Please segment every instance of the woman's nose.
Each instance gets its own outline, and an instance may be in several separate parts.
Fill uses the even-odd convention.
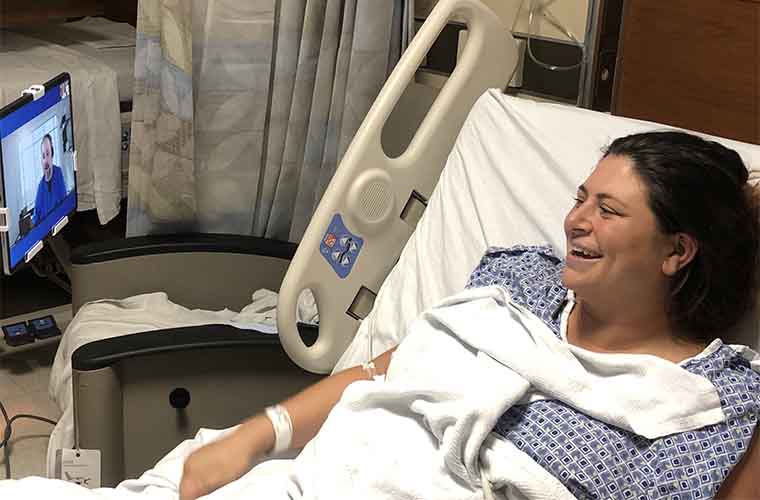
[[[591,223],[589,219],[589,212],[586,204],[582,204],[572,209],[568,215],[567,220],[567,230],[573,235],[579,235],[588,233],[591,229]]]

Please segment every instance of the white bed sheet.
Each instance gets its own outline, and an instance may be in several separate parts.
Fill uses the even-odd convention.
[[[637,132],[667,129],[665,125],[604,114],[560,104],[544,103],[508,96],[495,88],[485,93],[475,104],[458,137],[439,182],[415,231],[379,292],[371,312],[362,323],[354,340],[336,365],[337,370],[365,362],[370,355],[376,356],[400,342],[410,323],[423,311],[444,298],[462,290],[471,272],[489,246],[510,246],[516,244],[550,244],[564,254],[563,218],[572,205],[577,186],[589,175],[605,148],[615,138]],[[726,340],[757,347],[760,340],[758,319],[753,314]],[[750,169],[760,169],[760,146],[699,134],[718,141],[738,151]]]
[[[78,189],[78,210],[96,209],[101,223],[105,224],[119,213],[121,196],[120,141],[121,131],[116,73],[108,66],[80,52],[16,33],[0,31],[0,107],[13,101],[30,85],[44,82],[64,71],[70,72],[72,80],[73,110],[75,118],[75,142],[78,153],[77,185]]]

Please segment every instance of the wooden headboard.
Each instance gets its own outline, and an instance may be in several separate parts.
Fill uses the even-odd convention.
[[[104,16],[116,21],[126,22],[136,25],[137,0],[1,0],[0,5],[0,28],[52,22],[60,22],[66,19],[88,16]]]

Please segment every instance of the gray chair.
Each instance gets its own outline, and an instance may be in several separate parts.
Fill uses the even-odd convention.
[[[193,437],[200,427],[222,428],[235,425],[247,417],[318,380],[320,376],[303,371],[292,363],[281,347],[277,336],[241,330],[225,325],[206,325],[140,333],[93,342],[78,348],[72,355],[75,435],[77,445],[82,448],[95,448],[101,450],[102,484],[111,487],[127,477],[136,477],[183,440]],[[147,292],[165,291],[171,300],[188,307],[214,310],[225,308],[239,309],[250,302],[252,292],[260,287],[277,290],[296,247],[292,243],[224,235],[172,235],[168,236],[133,238],[82,247],[73,251],[71,270],[74,314],[87,301],[102,298],[123,298]],[[316,337],[316,328],[303,326],[304,342],[311,343]]]

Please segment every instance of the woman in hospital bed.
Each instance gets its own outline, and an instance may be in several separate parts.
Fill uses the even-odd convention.
[[[562,260],[548,247],[518,247],[489,250],[471,276],[468,288],[496,284],[506,288],[514,301],[524,306],[566,342],[596,353],[650,354],[679,365],[685,370],[708,378],[717,390],[726,421],[696,430],[649,440],[595,420],[559,401],[545,400],[511,408],[500,418],[494,431],[515,444],[559,480],[574,495],[627,498],[760,498],[760,449],[755,428],[760,411],[760,376],[740,353],[716,339],[751,308],[756,288],[758,252],[757,200],[748,181],[748,171],[737,153],[716,143],[680,132],[656,132],[615,139],[588,179],[577,189],[576,202],[564,221],[568,252]],[[182,500],[196,498],[244,475],[254,461],[275,447],[275,434],[270,418],[263,414],[251,418],[230,435],[197,450],[186,460],[179,493]],[[349,383],[372,376],[366,368],[357,367],[333,375],[281,404],[292,423],[292,447],[301,447],[314,437]],[[551,436],[566,432],[571,420],[584,455],[579,459],[550,446]],[[373,361],[377,375],[387,372],[393,348]],[[627,486],[632,495],[621,496]]]
[[[650,354],[680,365],[685,370],[708,378],[718,391],[726,422],[652,441],[595,420],[558,401],[545,400],[510,408],[499,421],[494,431],[515,444],[560,480],[575,496],[617,497],[609,481],[629,486],[634,498],[713,498],[760,498],[760,449],[755,428],[760,411],[760,376],[739,352],[715,339],[750,310],[755,295],[758,257],[757,201],[745,166],[737,153],[713,142],[680,132],[656,132],[615,139],[588,179],[578,188],[576,202],[564,221],[568,253],[562,260],[548,247],[518,247],[489,250],[471,276],[468,288],[497,284],[508,289],[512,299],[540,318],[555,334],[570,344],[599,353]],[[284,415],[253,416],[231,434],[194,452],[185,463],[180,490],[181,499],[197,498],[245,474],[253,462],[276,446],[272,420]],[[292,447],[301,447],[314,437],[349,383],[373,376],[367,368],[357,367],[334,374],[281,404],[291,421]],[[565,432],[569,421],[591,433],[578,432],[585,460],[545,447],[551,433]],[[384,375],[391,361],[392,349],[374,360],[374,372]]]
[[[603,359],[610,372],[628,366],[646,368],[635,376],[647,377],[647,368],[663,369],[707,387],[721,419],[680,432],[662,433],[654,439],[589,416],[572,405],[552,397],[516,404],[494,415],[494,433],[558,484],[564,494],[543,493],[542,486],[524,498],[596,498],[760,498],[760,451],[756,429],[760,406],[760,375],[751,368],[752,352],[724,344],[717,338],[751,309],[756,287],[758,252],[758,209],[746,168],[738,154],[718,144],[676,131],[632,135],[615,140],[576,194],[576,202],[564,221],[568,252],[562,259],[549,247],[490,248],[470,277],[467,294],[503,290],[513,308],[547,331],[549,339],[579,359]],[[266,484],[253,482],[247,490],[241,488],[253,464],[274,451],[308,445],[295,464],[309,451],[318,470],[314,475],[341,477],[349,469],[326,460],[339,443],[320,440],[334,425],[348,396],[364,383],[348,385],[387,373],[389,380],[404,363],[413,328],[404,341],[369,364],[338,372],[190,453],[177,453],[171,480],[153,471],[114,490],[91,492],[98,498],[174,498],[193,499],[211,492],[237,491],[235,498],[281,498],[266,493]],[[427,478],[414,467],[413,446],[405,441],[389,445],[395,429],[360,426],[350,439],[396,447],[385,454],[339,456],[356,471],[373,466],[372,474],[391,468],[409,468],[408,483],[388,485],[381,495],[366,494],[374,485],[372,476],[348,477],[342,494],[300,490],[306,479],[283,496],[316,498],[464,498],[453,493],[413,495],[403,489]],[[697,392],[691,383],[677,398],[670,391],[672,381],[658,375],[644,392],[651,391],[677,411],[688,406],[683,395]],[[38,497],[20,481],[16,490],[11,481],[0,482],[0,496]],[[469,392],[503,393],[510,387],[483,380],[464,388]],[[595,397],[597,405],[612,408],[631,396],[622,391]],[[446,365],[430,377],[476,377],[457,365],[458,372]],[[40,480],[62,494],[65,490],[85,498],[87,490],[70,490],[78,487]],[[510,338],[495,343],[515,351],[515,331],[509,330]],[[657,412],[655,402],[641,407],[643,419]],[[533,371],[554,374],[550,360]],[[605,394],[599,384],[589,385],[591,394]],[[497,322],[492,330],[504,332],[504,324]]]

